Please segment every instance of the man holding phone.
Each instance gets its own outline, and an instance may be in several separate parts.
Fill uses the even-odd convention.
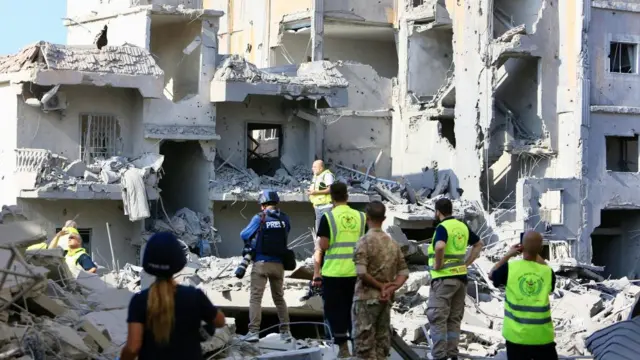
[[[509,360],[545,360],[558,359],[554,338],[554,330],[550,308],[549,296],[554,290],[556,278],[554,272],[540,255],[543,243],[542,235],[534,231],[530,231],[521,234],[521,240],[520,244],[513,245],[507,253],[492,269],[489,275],[495,287],[506,286],[506,292],[503,329],[503,335],[506,340],[507,356]],[[523,256],[522,260],[508,261],[519,254]]]

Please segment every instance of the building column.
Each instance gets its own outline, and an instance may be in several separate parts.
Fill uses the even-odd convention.
[[[312,53],[312,61],[321,61],[324,59],[323,50],[324,21],[324,0],[313,0],[312,9],[313,10],[312,14],[311,31]]]

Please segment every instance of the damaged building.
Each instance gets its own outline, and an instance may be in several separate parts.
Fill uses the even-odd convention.
[[[238,234],[256,212],[258,191],[265,188],[279,190],[282,210],[293,215],[291,238],[300,261],[311,255],[314,212],[305,192],[310,186],[312,161],[322,158],[341,181],[348,182],[352,206],[360,208],[373,199],[382,199],[389,209],[384,228],[401,246],[412,266],[424,265],[424,251],[434,230],[434,200],[444,196],[454,200],[455,212],[486,240],[488,257],[493,261],[526,230],[537,230],[545,236],[544,256],[562,270],[569,263],[601,274],[590,279],[640,278],[638,230],[635,216],[640,216],[640,200],[631,191],[640,180],[637,100],[640,33],[640,5],[633,1],[479,0],[471,3],[452,0],[250,0],[153,0],[135,1],[67,0],[67,45],[39,42],[24,47],[19,53],[0,57],[0,101],[7,130],[1,148],[0,203],[16,206],[26,218],[41,225],[51,236],[69,219],[76,219],[85,247],[102,266],[122,268],[126,263],[138,264],[144,242],[154,231],[174,231],[197,255],[217,258],[194,263],[205,282],[217,279],[206,268],[221,268],[227,278],[207,294],[226,307],[244,308],[246,287],[237,285],[224,258],[238,256],[243,248]],[[427,283],[426,269],[414,268],[405,299],[414,305]],[[318,304],[299,301],[293,307],[301,315],[318,315]],[[293,281],[289,291],[296,299],[304,292],[306,274]],[[495,296],[496,291],[486,279],[489,262],[478,266],[476,275]],[[95,37],[107,27],[108,45],[100,49],[93,45]],[[485,327],[485,320],[467,325]],[[413,306],[403,316],[416,314]]]

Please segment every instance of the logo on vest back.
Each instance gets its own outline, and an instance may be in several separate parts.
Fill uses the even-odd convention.
[[[356,222],[356,218],[350,214],[340,214],[339,219],[340,223],[343,228],[344,229],[348,231],[355,230],[356,226],[357,226]]]
[[[460,230],[453,230],[450,235],[453,240],[453,245],[456,250],[461,251],[459,250],[464,250],[466,247],[465,235],[464,231]]]
[[[279,221],[268,221],[265,223],[265,227],[268,229],[281,228],[282,226],[281,222]]]
[[[524,296],[529,297],[533,297],[538,295],[542,290],[544,282],[538,274],[534,273],[526,273],[518,278],[518,282],[520,291]]]

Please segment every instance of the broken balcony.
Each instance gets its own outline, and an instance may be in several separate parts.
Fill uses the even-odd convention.
[[[510,58],[525,57],[538,57],[542,54],[537,45],[529,35],[527,34],[525,25],[519,25],[519,26],[512,28],[496,39],[491,44],[491,49],[492,65],[498,67],[499,67]]]
[[[16,148],[15,185],[19,193],[18,198],[32,198],[52,200],[65,199],[94,200],[122,200],[124,186],[121,180],[128,171],[137,171],[144,181],[146,188],[146,195],[149,200],[155,200],[160,196],[156,186],[158,179],[157,173],[162,166],[163,156],[155,154],[145,154],[139,157],[130,159],[119,156],[100,158],[97,151],[88,151],[89,156],[83,156],[83,159],[73,161],[44,149]]]
[[[406,20],[413,23],[415,25],[419,26],[418,32],[439,28],[451,29],[452,25],[452,22],[444,0],[403,0],[408,3],[407,8]]]
[[[231,55],[224,60],[218,68],[211,84],[211,102],[242,102],[250,95],[267,95],[282,96],[290,100],[325,100],[329,107],[345,107],[348,103],[348,96],[347,91],[348,83],[332,63],[325,61],[284,66],[275,68],[259,69],[239,56]]]

